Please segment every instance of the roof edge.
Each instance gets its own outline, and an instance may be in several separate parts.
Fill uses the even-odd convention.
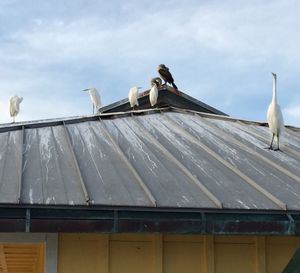
[[[154,233],[158,232],[165,233],[188,234],[259,235],[300,235],[300,212],[293,214],[280,211],[273,211],[257,212],[244,210],[243,212],[232,210],[204,210],[166,209],[147,208],[136,210],[132,210],[128,208],[108,208],[88,209],[88,207],[82,207],[75,210],[63,208],[56,209],[27,207],[19,208],[2,208],[0,210],[0,232],[94,232],[117,233],[125,232],[130,233]]]
[[[203,117],[223,120],[235,122],[238,121],[242,122],[246,124],[264,126],[268,126],[267,122],[263,121],[254,121],[243,119],[238,118],[234,118],[230,116],[201,112],[193,110],[180,108],[169,106],[170,107],[147,109],[137,110],[133,110],[122,112],[98,113],[93,115],[81,116],[76,116],[63,118],[51,119],[47,119],[32,121],[26,121],[14,123],[8,123],[0,124],[0,132],[19,130],[26,128],[36,128],[61,125],[68,124],[78,123],[86,121],[95,121],[100,119],[98,118],[116,118],[126,116],[138,115],[147,114],[151,114],[169,111],[172,111],[189,114],[197,114]],[[290,125],[285,125],[285,127],[290,129],[296,132],[300,132],[300,128]]]

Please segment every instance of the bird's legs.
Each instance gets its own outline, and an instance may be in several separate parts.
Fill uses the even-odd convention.
[[[270,149],[270,150],[274,148],[272,146],[275,134],[273,133],[271,142],[270,147],[267,148]]]
[[[93,115],[94,113],[94,109],[95,107],[93,103],[93,105]]]
[[[279,141],[279,136],[277,136],[277,145],[278,145],[276,149],[273,149],[273,145],[272,147],[275,135],[274,133],[272,136],[272,138],[271,143],[269,147],[266,147],[266,149],[277,151],[282,151],[280,150]]]
[[[277,137],[278,146],[275,150],[274,148],[274,151],[280,151],[279,142],[279,134]]]

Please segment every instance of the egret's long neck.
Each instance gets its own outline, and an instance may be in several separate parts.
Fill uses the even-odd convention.
[[[273,77],[273,92],[272,101],[276,103],[277,103],[277,81],[275,77]]]

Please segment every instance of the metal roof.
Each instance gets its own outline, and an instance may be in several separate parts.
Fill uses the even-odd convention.
[[[0,204],[41,205],[72,205],[105,206],[152,207],[165,208],[192,208],[254,210],[300,210],[300,132],[298,128],[287,127],[282,142],[281,153],[265,149],[269,144],[270,134],[265,124],[239,120],[228,117],[170,108],[121,113],[103,114],[87,117],[80,117],[58,120],[0,125]]]

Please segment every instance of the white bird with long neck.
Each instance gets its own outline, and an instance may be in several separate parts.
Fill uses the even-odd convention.
[[[154,107],[152,106],[156,105],[158,97],[158,89],[161,87],[162,83],[161,79],[158,77],[151,79],[150,85],[151,83],[151,88],[149,94],[149,98],[151,107]]]
[[[138,92],[141,87],[137,87],[135,86],[131,88],[130,88],[128,96],[128,98],[131,108],[135,109],[134,108],[135,106],[139,106],[138,97]]]
[[[91,101],[93,105],[93,115],[94,113],[94,108],[96,108],[97,113],[101,107],[101,100],[100,95],[96,89],[97,88],[89,88],[87,89],[82,90],[84,91],[88,91]]]
[[[20,110],[20,104],[23,100],[23,98],[21,97],[19,97],[15,95],[16,96],[11,97],[9,101],[9,109],[10,115],[13,119],[13,124],[15,121],[15,119],[18,114]]]
[[[279,105],[277,102],[277,75],[274,73],[272,73],[273,77],[273,91],[272,100],[268,108],[267,115],[267,119],[269,127],[270,130],[272,134],[272,138],[271,143],[269,149],[273,149],[273,144],[274,138],[276,135],[277,141],[277,148],[273,150],[280,150],[279,143],[280,137],[282,134],[284,129],[284,125],[283,116]]]

